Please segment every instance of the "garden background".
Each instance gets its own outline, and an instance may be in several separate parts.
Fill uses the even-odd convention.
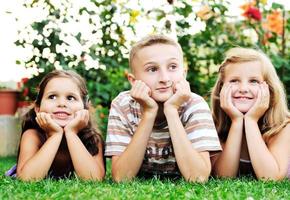
[[[141,0],[129,2],[122,0],[63,1],[34,0],[36,1],[28,1],[24,4],[27,9],[37,9],[39,14],[33,23],[19,31],[16,45],[30,50],[30,54],[24,60],[16,59],[16,63],[20,66],[24,66],[30,72],[32,77],[22,79],[19,85],[22,93],[20,101],[31,101],[35,98],[37,91],[37,85],[44,74],[54,69],[74,69],[86,79],[91,101],[96,110],[101,130],[105,135],[108,112],[111,101],[119,92],[130,88],[126,77],[128,70],[128,53],[132,44],[146,34],[157,33],[162,33],[177,39],[181,45],[184,53],[185,64],[188,69],[188,77],[192,91],[201,95],[208,101],[210,90],[215,81],[219,64],[222,62],[225,51],[231,47],[238,46],[260,48],[271,58],[278,73],[286,88],[289,102],[290,96],[290,63],[289,33],[290,25],[289,10],[285,10],[283,5],[276,3],[270,3],[265,0],[257,1],[240,1],[240,5],[233,6],[229,1],[217,0],[200,1],[196,0],[160,1],[145,3]]]
[[[289,11],[282,5],[273,1],[262,0],[252,1],[239,1],[240,4],[234,5],[225,0],[209,0],[205,1],[195,0],[164,0],[147,2],[140,0],[131,1],[117,0],[65,1],[33,0],[35,1],[25,1],[24,6],[28,9],[38,9],[39,15],[33,23],[18,31],[18,38],[15,44],[20,48],[30,49],[30,53],[25,59],[15,58],[18,65],[23,66],[30,72],[31,76],[23,78],[18,84],[18,88],[21,92],[19,102],[32,102],[37,92],[37,84],[46,73],[54,69],[74,69],[86,79],[90,97],[92,104],[96,111],[96,117],[101,130],[105,137],[107,118],[111,101],[119,92],[131,88],[126,77],[128,70],[128,53],[132,44],[146,34],[157,33],[165,34],[174,38],[181,44],[184,54],[185,64],[188,69],[187,77],[193,92],[200,94],[209,101],[210,91],[216,79],[218,67],[226,50],[235,46],[252,47],[261,49],[270,57],[287,91],[288,104],[290,99],[290,37],[289,33],[290,27]],[[196,188],[193,193],[183,192],[192,190],[192,185],[183,182],[179,184],[168,182],[164,183],[157,180],[146,182],[142,185],[138,181],[131,184],[117,185],[112,185],[109,178],[105,183],[97,186],[104,192],[108,192],[104,187],[117,188],[118,192],[108,197],[112,198],[121,198],[122,188],[129,193],[124,196],[147,198],[156,197],[171,198],[184,197],[199,198],[208,195],[210,199],[220,198],[253,199],[260,198],[274,191],[274,195],[269,195],[270,200],[278,197],[286,199],[290,197],[289,186],[289,181],[281,182],[277,184],[260,182],[250,178],[243,181],[213,180],[207,185],[196,184]],[[7,192],[2,193],[5,184],[19,184],[20,189],[32,191],[25,183],[13,182],[5,177],[4,181],[0,181],[0,197],[12,198],[14,185]],[[74,189],[68,191],[66,198],[83,197],[75,191],[79,185],[85,190],[88,185],[77,180],[74,184]],[[53,191],[63,183],[48,182],[34,183],[35,188],[43,187]],[[0,169],[1,175],[8,166],[14,162],[14,158],[8,158],[0,161]],[[39,191],[35,191],[39,198],[55,198],[46,196]],[[179,189],[176,193],[171,193],[177,184]],[[167,196],[161,191],[172,190]],[[64,183],[63,188],[72,183],[69,181]],[[207,194],[208,190],[214,190],[213,194]],[[155,186],[160,188],[156,194]],[[235,11],[230,10],[236,5]],[[220,182],[225,185],[219,187]],[[244,189],[237,189],[242,185]],[[137,193],[132,192],[135,187]],[[236,194],[235,189],[241,193]],[[257,185],[257,189],[252,187]]]

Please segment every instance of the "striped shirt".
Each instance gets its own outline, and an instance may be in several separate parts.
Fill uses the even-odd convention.
[[[126,91],[120,93],[112,102],[108,121],[108,125],[106,143],[105,156],[109,157],[122,154],[130,142],[136,130],[141,119],[141,115],[140,104],[135,101],[130,95],[130,91]],[[221,150],[220,144],[210,111],[208,105],[201,96],[193,93],[190,100],[182,105],[178,111],[182,123],[185,129],[188,139],[192,142],[192,147],[198,151],[217,151]],[[180,173],[176,161],[168,127],[166,119],[163,123],[155,124],[149,139],[141,168],[139,172],[160,175],[180,175]]]

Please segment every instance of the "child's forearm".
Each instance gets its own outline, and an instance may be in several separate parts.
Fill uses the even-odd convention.
[[[242,141],[243,133],[243,119],[242,119],[232,122],[226,141],[223,146],[223,150],[218,156],[218,158],[215,163],[213,167],[213,172],[216,176],[223,177],[236,177],[238,172],[239,166],[239,162],[240,158]]]
[[[193,148],[191,143],[187,137],[187,135],[178,115],[178,111],[175,109],[167,109],[164,112],[167,120],[170,134],[173,146],[174,152],[178,166],[183,177],[188,181],[195,181],[202,182],[207,181],[210,173],[211,169],[210,161],[208,152],[199,153]]]
[[[131,141],[124,152],[119,156],[113,157],[112,162],[112,176],[114,180],[118,182],[131,179],[135,177],[138,173],[142,164],[144,157],[148,141],[151,134],[155,119],[156,114],[152,113],[144,113],[137,129],[133,136]]]
[[[249,154],[250,155],[253,168],[258,179],[263,179],[278,180],[283,179],[285,175],[287,170],[288,162],[288,154],[286,149],[289,144],[287,140],[283,141],[285,147],[284,149],[282,145],[279,150],[277,147],[272,149],[273,152],[270,151],[263,139],[258,126],[257,122],[249,118],[245,118],[245,130],[248,148]],[[286,158],[284,162],[284,167],[280,164],[283,163],[282,154],[286,154]],[[274,156],[274,152],[276,153],[276,157]]]
[[[33,156],[22,165],[21,163],[18,164],[17,173],[17,177],[20,179],[25,181],[40,180],[46,177],[60,145],[63,136],[62,132],[61,134],[55,134],[48,138],[47,140],[38,151],[34,156]]]
[[[103,163],[102,149],[99,149],[99,151],[98,155],[92,156],[85,147],[80,139],[77,134],[73,133],[67,133],[66,131],[65,135],[67,142],[68,148],[76,174],[81,178],[85,180],[97,180],[99,181],[103,179],[105,175],[105,171]]]

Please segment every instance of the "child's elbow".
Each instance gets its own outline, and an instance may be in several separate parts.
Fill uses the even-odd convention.
[[[280,181],[284,179],[285,179],[285,175],[277,174],[278,175],[259,176],[257,174],[257,178],[258,180],[267,181]]]
[[[199,176],[195,177],[197,176],[191,176],[193,177],[189,177],[187,180],[187,182],[194,183],[206,183],[208,180],[208,176]]]
[[[112,174],[112,178],[114,182],[119,183],[123,181],[125,181],[119,176],[115,176],[117,175],[113,176]]]
[[[33,177],[25,175],[20,173],[21,174],[17,174],[17,179],[18,179],[25,182],[35,182],[43,180],[43,177]]]
[[[210,173],[210,172],[206,170],[207,171],[201,172],[203,173],[195,174],[197,173],[190,174],[186,177],[184,177],[186,181],[187,180],[188,182],[201,183],[206,183],[208,180]]]
[[[112,177],[113,181],[118,183],[123,182],[130,181],[135,177],[134,175],[126,174],[125,176],[120,174],[121,173],[112,172]]]
[[[80,176],[80,178],[86,181],[103,181],[105,177],[105,171],[97,171],[99,172],[92,173],[82,176]]]

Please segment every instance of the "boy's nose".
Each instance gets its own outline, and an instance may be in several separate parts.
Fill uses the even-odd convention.
[[[170,81],[170,78],[168,72],[167,73],[164,69],[164,71],[161,70],[159,75],[161,76],[159,78],[160,82],[166,82]]]

